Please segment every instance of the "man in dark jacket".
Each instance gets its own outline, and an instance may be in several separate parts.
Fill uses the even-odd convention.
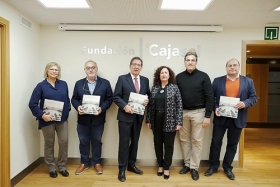
[[[130,73],[123,75],[119,76],[118,80],[116,84],[113,99],[116,105],[119,107],[117,116],[119,129],[119,145],[118,156],[119,168],[118,179],[122,182],[126,181],[125,171],[126,169],[137,174],[143,174],[143,172],[135,166],[136,159],[137,157],[138,143],[143,120],[144,117],[145,116],[133,113],[132,107],[128,105],[129,96],[131,92],[149,96],[150,92],[149,86],[149,82],[148,78],[139,75],[142,69],[143,63],[142,59],[138,57],[135,57],[131,59],[129,67],[130,69]],[[145,99],[144,105],[148,105],[148,99]]]
[[[82,173],[90,167],[89,159],[90,143],[92,147],[92,163],[97,174],[103,174],[103,169],[101,163],[101,150],[102,144],[101,140],[104,128],[105,121],[106,115],[106,110],[111,106],[112,102],[112,97],[113,95],[111,86],[109,81],[98,76],[97,77],[98,68],[97,63],[91,60],[90,60],[85,63],[84,70],[87,76],[87,77],[76,82],[74,89],[73,94],[71,101],[72,105],[76,109],[78,113],[77,130],[80,143],[79,147],[81,156],[81,165],[77,169],[75,173],[77,175]],[[89,97],[89,100],[84,99]]]
[[[256,93],[252,79],[239,75],[239,71],[240,67],[239,61],[235,59],[230,59],[226,64],[227,75],[219,77],[214,79],[213,84],[213,89],[215,100],[215,105],[214,110],[215,112],[213,124],[214,123],[211,146],[210,149],[209,162],[210,166],[208,170],[205,172],[205,176],[210,176],[217,171],[220,164],[220,154],[222,143],[223,137],[227,129],[227,144],[222,166],[226,175],[230,180],[234,180],[235,176],[232,172],[233,167],[231,166],[236,153],[237,147],[242,129],[246,127],[247,113],[247,109],[253,106],[257,101]],[[238,111],[237,118],[231,116],[223,115],[219,109],[220,101],[221,96],[231,97],[240,99],[240,101],[235,104],[234,108]]]

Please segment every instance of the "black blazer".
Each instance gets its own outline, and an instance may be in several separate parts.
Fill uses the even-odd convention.
[[[133,114],[129,114],[124,111],[124,107],[127,105],[130,94],[130,92],[132,92],[136,93],[136,92],[132,78],[130,73],[127,73],[129,74],[119,76],[115,88],[113,99],[115,103],[119,108],[118,111],[117,120],[124,122],[133,122],[136,117],[138,117],[139,121],[142,122],[144,116],[142,115]],[[140,77],[140,89],[139,94],[148,95],[149,98],[150,92],[149,83],[149,79],[145,77],[141,76]]]
[[[112,97],[113,95],[111,86],[109,81],[98,76],[97,75],[97,80],[95,89],[92,95],[99,95],[100,97],[100,102],[99,106],[101,107],[102,111],[103,112],[98,115],[93,115],[87,114],[79,115],[78,113],[78,121],[77,119],[78,124],[85,125],[97,125],[104,124],[105,122],[106,114],[106,110],[111,106],[112,102]],[[85,78],[76,82],[71,100],[73,107],[77,110],[78,106],[82,105],[83,95],[91,95],[89,91],[89,90],[86,78]]]

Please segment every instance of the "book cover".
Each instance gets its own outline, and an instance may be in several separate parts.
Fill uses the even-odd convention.
[[[43,111],[46,115],[50,115],[52,119],[52,121],[61,121],[62,112],[63,110],[64,102],[57,101],[53,100],[45,99],[44,102]]]
[[[144,103],[145,99],[149,98],[147,96],[147,95],[138,94],[133,92],[130,92],[130,96],[128,101],[128,105],[133,109],[133,113],[139,114],[140,115],[144,115],[145,109]]]
[[[82,106],[82,108],[85,114],[98,114],[98,110],[100,101],[100,96],[94,95],[83,95]]]
[[[233,118],[237,118],[238,116],[238,109],[235,108],[236,104],[240,101],[240,98],[236,98],[232,97],[221,96],[220,98],[219,109],[219,114],[222,116]]]

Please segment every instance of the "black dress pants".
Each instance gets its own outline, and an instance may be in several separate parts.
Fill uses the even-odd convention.
[[[174,143],[176,132],[165,132],[163,131],[164,127],[163,128],[165,117],[165,113],[162,111],[156,111],[154,129],[153,128],[154,140],[154,145],[158,166],[164,168],[164,170],[168,170],[172,163],[172,160],[174,148]]]
[[[216,169],[218,168],[220,164],[220,159],[219,161],[223,137],[227,129],[227,144],[222,166],[225,171],[232,170],[232,163],[236,153],[237,147],[242,129],[243,128],[237,128],[236,126],[233,118],[227,118],[225,124],[221,125],[214,125],[213,129],[212,140],[210,150],[209,160],[210,166],[211,168]]]
[[[130,123],[119,121],[118,125],[119,127],[119,147],[118,154],[119,170],[123,171],[126,170],[127,166],[128,165],[132,167],[136,166],[135,165],[137,155],[138,147],[138,143],[140,135],[142,124],[137,117],[136,117],[134,121]]]

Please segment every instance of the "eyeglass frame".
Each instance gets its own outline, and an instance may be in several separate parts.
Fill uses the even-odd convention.
[[[193,63],[198,61],[195,59],[185,59],[185,62],[192,62]]]
[[[134,67],[138,66],[136,67],[142,67],[142,64],[133,63],[129,64]]]
[[[226,66],[230,68],[233,67],[235,68],[241,65],[237,64],[230,64],[232,65],[228,65]]]
[[[51,68],[47,70],[50,71],[60,72],[60,70],[59,69],[55,69]]]
[[[85,66],[85,70],[89,71],[90,70],[94,70],[98,67],[96,66],[90,66],[92,67],[87,66],[86,68]]]
[[[87,80],[84,82],[83,89],[85,91],[91,93],[89,89],[85,89],[85,85],[89,83]],[[96,84],[96,80],[95,79],[94,84]]]

